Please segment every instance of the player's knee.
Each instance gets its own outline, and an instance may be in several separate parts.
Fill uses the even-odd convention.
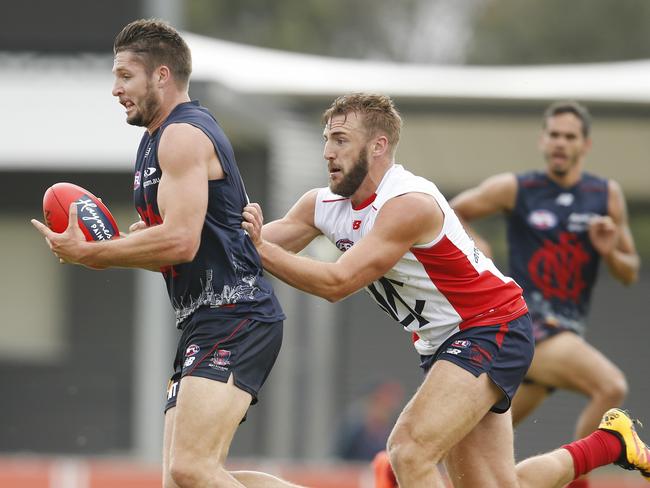
[[[170,476],[175,485],[181,488],[196,486],[200,486],[201,482],[201,476],[200,469],[196,469],[198,466],[192,466],[189,462],[179,459],[172,462],[170,468]]]
[[[442,459],[444,451],[435,438],[427,439],[420,435],[417,431],[407,424],[400,424],[398,423],[393,430],[388,440],[387,448],[390,462],[399,478],[403,473],[407,473],[411,476],[421,470],[425,470]]]
[[[619,369],[614,367],[600,375],[599,381],[593,385],[589,395],[594,402],[600,403],[608,407],[619,406],[624,400],[628,392],[628,385],[624,374]]]
[[[206,486],[219,480],[222,473],[209,467],[199,459],[188,456],[182,456],[172,459],[169,476],[173,482],[172,486],[176,486],[179,488],[190,488],[198,486]]]
[[[621,405],[628,393],[628,386],[627,381],[624,375],[621,371],[617,370],[616,374],[608,375],[608,380],[604,386],[602,394],[609,403],[614,406]]]

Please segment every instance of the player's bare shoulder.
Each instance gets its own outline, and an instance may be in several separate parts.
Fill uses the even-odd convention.
[[[484,193],[485,197],[499,205],[502,210],[511,210],[514,206],[518,189],[517,176],[511,172],[506,172],[497,174],[487,178],[480,186]]]
[[[206,134],[199,128],[187,123],[174,123],[167,126],[161,136],[158,151],[159,162],[163,168],[179,164],[186,167],[193,164],[206,165],[209,172],[209,179],[223,178],[223,171],[212,142]]]
[[[471,220],[488,216],[500,212],[508,212],[513,209],[516,201],[518,187],[516,174],[510,172],[493,175],[483,181],[477,186],[462,192],[451,200],[450,204],[459,216],[465,220]]]
[[[289,211],[285,218],[296,220],[314,227],[314,215],[319,191],[318,187],[305,192]]]
[[[376,220],[374,228],[380,231],[388,231],[395,235],[399,235],[402,239],[410,241],[410,245],[431,242],[441,231],[444,221],[444,215],[435,198],[431,195],[419,192],[410,192],[389,199],[382,207]]]

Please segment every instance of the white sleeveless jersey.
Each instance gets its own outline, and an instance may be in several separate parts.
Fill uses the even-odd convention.
[[[503,275],[490,260],[478,250],[444,197],[432,182],[414,175],[399,165],[393,165],[384,176],[375,194],[357,208],[353,208],[349,199],[334,194],[326,187],[318,191],[314,216],[315,226],[341,250],[345,251],[371,231],[377,216],[386,202],[397,196],[414,192],[432,195],[444,213],[443,227],[439,235],[430,243],[413,247],[381,278],[367,286],[366,290],[383,310],[407,330],[414,333],[415,347],[420,354],[431,355],[451,335],[468,327],[503,324],[524,314],[527,310],[520,287],[510,278]]]

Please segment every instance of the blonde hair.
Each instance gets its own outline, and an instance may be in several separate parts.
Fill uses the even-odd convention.
[[[346,116],[350,113],[355,113],[361,116],[362,125],[370,138],[379,132],[385,133],[389,143],[394,149],[397,145],[399,141],[402,124],[402,119],[391,98],[386,95],[358,93],[354,93],[341,96],[335,99],[330,107],[323,113],[322,118],[323,124],[327,124],[333,116],[340,115]]]

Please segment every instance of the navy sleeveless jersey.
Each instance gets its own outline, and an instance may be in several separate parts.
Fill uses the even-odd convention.
[[[139,146],[135,168],[134,187],[134,201],[138,214],[148,226],[160,224],[162,220],[157,203],[157,193],[162,171],[159,164],[157,150],[162,133],[169,124],[186,123],[201,129],[212,142],[225,174],[225,179],[208,181],[209,196],[206,216],[201,235],[200,247],[194,259],[190,262],[161,268],[179,326],[198,309],[207,310],[216,316],[244,316],[265,322],[275,322],[284,319],[284,314],[270,284],[263,275],[261,261],[251,240],[241,227],[242,218],[241,213],[248,200],[231,145],[226,136],[212,115],[195,100],[177,105],[161,126],[152,134],[145,132]]]
[[[597,275],[600,256],[591,244],[588,234],[588,222],[594,216],[607,214],[608,190],[607,180],[588,174],[583,174],[579,182],[571,188],[562,188],[540,171],[517,175],[518,188],[515,206],[507,221],[509,252],[510,274],[522,288],[533,320],[545,322],[583,334],[592,291]]]

